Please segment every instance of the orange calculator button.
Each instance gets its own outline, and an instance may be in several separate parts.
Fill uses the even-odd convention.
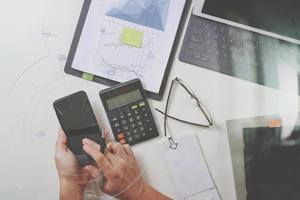
[[[124,139],[124,135],[125,134],[121,133],[117,135],[117,137],[120,141],[120,139]]]
[[[122,144],[126,144],[126,142],[124,138],[122,139],[121,139],[118,141]]]

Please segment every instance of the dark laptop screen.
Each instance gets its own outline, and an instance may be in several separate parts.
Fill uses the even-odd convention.
[[[206,14],[214,16],[260,29],[299,40],[300,40],[300,0],[205,0],[202,12]]]
[[[244,150],[245,179],[247,194],[247,200],[299,200],[300,198],[300,134],[300,127],[296,127],[287,138],[282,139],[282,128],[271,128],[259,127],[257,128],[243,128]]]

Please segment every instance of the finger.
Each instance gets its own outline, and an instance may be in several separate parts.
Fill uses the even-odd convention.
[[[109,136],[108,131],[107,129],[106,129],[104,129],[103,134],[103,138],[108,139],[108,134]]]
[[[82,140],[82,142],[84,145],[88,145],[95,148],[99,151],[100,151],[100,147],[101,148],[99,144],[89,139],[85,138]]]
[[[123,159],[119,157],[107,151],[106,151],[105,155],[106,157],[112,164],[114,166],[118,164],[120,160],[121,160]]]
[[[67,137],[64,131],[60,128],[59,130],[58,137],[58,141],[62,144],[66,144],[67,142]]]
[[[87,145],[84,144],[83,149],[84,147],[84,151],[92,157],[95,161],[98,167],[98,168],[103,170],[105,174],[110,174],[111,172],[112,164],[110,162],[98,149],[91,146]]]
[[[107,194],[111,194],[114,189],[115,188],[113,184],[108,181],[107,181],[105,182],[104,182],[103,186],[101,188],[102,191]]]
[[[124,144],[126,145],[123,145],[123,147],[128,156],[132,156],[130,157],[134,156],[134,154],[131,148],[128,144]]]
[[[128,160],[126,159],[124,159],[109,152],[108,152],[106,156],[112,163],[113,167],[111,169],[112,171],[111,178],[115,178],[118,179],[124,175],[124,170],[125,170],[128,163]]]
[[[123,158],[127,158],[125,157],[127,156],[125,151],[121,144],[120,143],[112,142],[110,143],[108,143],[107,148],[108,151],[114,154]]]
[[[67,151],[67,138],[63,130],[61,129],[60,128],[58,135],[58,137],[56,143],[57,149],[58,149],[62,150]]]
[[[92,178],[98,178],[100,174],[100,170],[96,167],[91,165],[88,165],[84,167],[84,170],[88,172]]]
[[[109,136],[108,131],[107,129],[104,129],[102,134],[102,138],[104,142],[104,144],[107,144],[109,140]],[[106,147],[105,145],[104,149]]]

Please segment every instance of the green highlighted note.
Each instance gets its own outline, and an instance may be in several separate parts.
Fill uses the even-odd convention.
[[[121,43],[126,44],[130,46],[137,47],[137,48],[141,48],[143,40],[144,34],[144,32],[129,28],[124,28],[122,32],[122,34],[120,40]]]
[[[94,77],[94,75],[87,73],[84,72],[82,75],[82,78],[88,81],[93,81]]]

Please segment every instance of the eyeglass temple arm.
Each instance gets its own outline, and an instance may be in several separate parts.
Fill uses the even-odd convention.
[[[182,80],[181,82],[179,78],[178,81],[178,82],[186,91],[192,98],[196,98],[194,94],[192,94],[192,93],[182,82]]]
[[[155,110],[164,115],[174,120],[184,123],[197,126],[208,128],[211,126],[209,125],[204,125],[200,124],[187,121],[174,117],[164,113],[164,112],[156,108],[155,109]]]
[[[168,95],[166,104],[165,108],[164,121],[164,132],[166,138],[167,135],[166,124],[167,118],[167,114],[166,114],[168,111],[168,107],[171,94],[173,88],[174,80],[173,80],[171,84],[171,85]]]
[[[206,112],[205,112],[202,106],[197,98],[196,98],[198,106],[202,112],[203,112],[205,117],[209,123],[210,126],[213,126],[213,123],[210,117],[209,118]]]
[[[212,120],[210,119],[204,110],[201,104],[200,105],[200,100],[185,86],[181,80],[182,79],[176,78],[175,81],[179,83],[185,90],[189,95],[190,93],[190,96],[196,100],[198,106],[204,114],[205,117],[209,123],[210,126],[214,125],[213,124]]]

